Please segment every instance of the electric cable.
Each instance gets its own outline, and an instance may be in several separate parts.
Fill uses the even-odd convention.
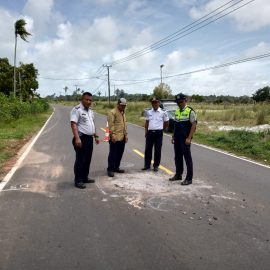
[[[111,62],[111,65],[115,65],[125,63],[125,62],[133,60],[146,54],[158,49],[167,45],[196,31],[207,26],[208,25],[224,17],[255,1],[256,0],[251,0],[242,5],[237,7],[230,11],[208,22],[206,22],[210,19],[215,17],[223,12],[240,3],[244,1],[245,0],[241,0],[236,3],[235,3],[213,15],[208,18],[205,17],[207,17],[211,14],[232,2],[232,0],[218,8],[204,16],[192,23],[184,27],[176,32],[149,46],[141,50],[130,55]],[[206,23],[199,27],[198,26],[203,23]],[[200,22],[199,21],[203,19],[203,18],[207,18]]]

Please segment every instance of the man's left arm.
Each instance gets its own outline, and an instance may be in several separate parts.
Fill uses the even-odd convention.
[[[169,118],[167,113],[165,110],[163,117],[163,123],[164,121],[163,126],[163,130],[166,130],[169,126]]]
[[[190,121],[192,125],[190,131],[190,132],[187,138],[186,137],[186,142],[184,142],[188,145],[192,144],[191,143],[191,142],[193,135],[194,134],[196,129],[197,123],[196,115],[194,111],[191,111],[190,116]]]
[[[125,141],[127,144],[128,140],[128,137],[127,124],[126,116],[124,113],[124,120],[125,134]]]
[[[96,124],[93,110],[92,113],[92,114],[94,126],[94,136],[93,134],[95,141],[96,142],[94,143],[99,144],[99,137],[96,131]]]

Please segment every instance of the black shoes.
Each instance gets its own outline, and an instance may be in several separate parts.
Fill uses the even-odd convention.
[[[178,174],[175,174],[173,177],[169,178],[169,181],[175,181],[182,180],[182,175]]]
[[[83,181],[83,183],[95,183],[95,180],[90,178],[88,178],[88,179]]]
[[[78,182],[79,183],[75,183],[75,187],[76,187],[80,189],[85,189],[86,187],[84,183]]]
[[[114,172],[112,171],[107,171],[107,175],[110,177],[114,177]]]
[[[144,167],[140,170],[146,171],[150,170],[150,167]],[[156,166],[152,169],[156,172],[158,172],[158,166]]]
[[[125,173],[125,170],[121,169],[117,169],[115,170],[114,171],[114,172],[119,173]]]
[[[192,180],[187,180],[186,178],[182,183],[181,181],[181,185],[188,185],[192,184]]]
[[[114,177],[114,172],[119,173],[125,173],[125,170],[121,169],[117,169],[113,171],[108,170],[107,173],[108,176],[110,177]]]

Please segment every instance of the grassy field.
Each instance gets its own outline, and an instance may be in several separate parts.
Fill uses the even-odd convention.
[[[211,104],[206,104],[190,104],[196,111],[200,122],[205,122],[209,123],[226,125],[243,126],[252,126],[264,124],[270,124],[270,104],[240,104],[236,105],[232,104],[219,105]]]
[[[11,121],[4,121],[0,123],[0,181],[10,168],[9,168],[11,164],[7,164],[17,153],[22,146],[40,129],[46,121],[52,112],[51,108],[48,112],[31,115],[27,115],[22,117],[18,119],[14,119]]]

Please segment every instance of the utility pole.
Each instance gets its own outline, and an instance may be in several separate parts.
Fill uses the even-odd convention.
[[[161,83],[162,85],[162,68],[164,67],[163,63],[161,66],[160,64],[160,71]]]
[[[108,81],[108,99],[110,105],[110,77],[109,68],[113,66],[111,65],[105,65],[104,63],[103,67],[107,67],[107,71]]]
[[[75,91],[77,92],[78,86],[80,86],[76,84],[74,85],[76,89]]]

